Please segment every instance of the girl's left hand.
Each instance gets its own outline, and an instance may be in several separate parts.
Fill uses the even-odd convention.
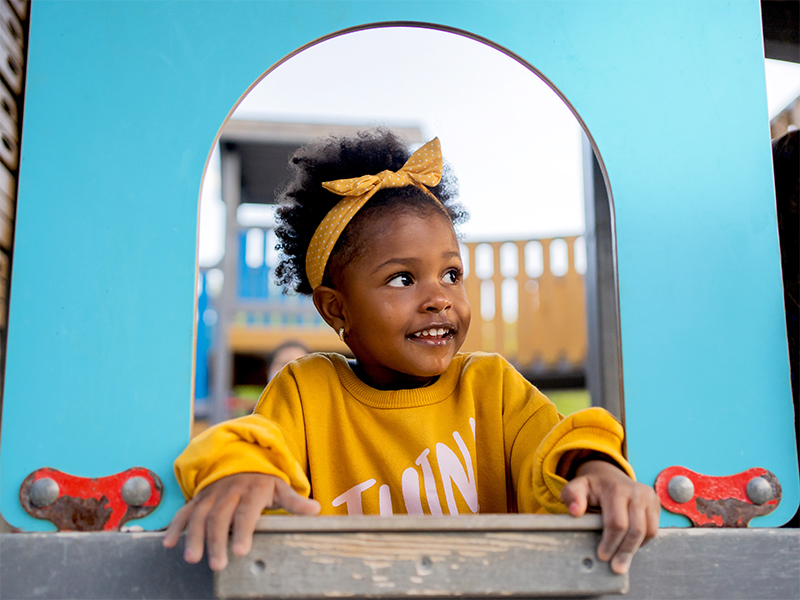
[[[633,556],[641,545],[645,544],[657,534],[659,526],[660,503],[654,490],[650,487],[634,481],[619,468],[607,462],[594,460],[583,464],[577,469],[575,477],[562,489],[561,497],[567,506],[570,514],[577,517],[584,514],[589,506],[600,507],[603,518],[603,534],[597,550],[598,559],[605,562],[610,561],[614,573],[623,574],[629,570]]]

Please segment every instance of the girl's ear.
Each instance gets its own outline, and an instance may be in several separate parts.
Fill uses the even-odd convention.
[[[344,306],[344,298],[340,291],[326,286],[318,286],[313,292],[313,301],[316,308],[328,325],[336,331],[343,327],[347,329]]]

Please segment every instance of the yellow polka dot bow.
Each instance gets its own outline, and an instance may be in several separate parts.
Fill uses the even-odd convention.
[[[321,285],[325,269],[331,253],[345,227],[374,194],[381,189],[403,187],[411,185],[416,186],[438,200],[426,187],[436,186],[441,179],[443,163],[439,139],[435,138],[417,150],[397,172],[386,170],[374,175],[365,175],[361,177],[324,182],[322,186],[333,193],[344,196],[324,218],[313,235],[308,248],[306,260],[306,270],[310,285],[314,289]]]

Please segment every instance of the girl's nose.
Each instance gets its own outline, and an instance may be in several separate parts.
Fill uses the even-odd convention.
[[[452,306],[452,302],[448,294],[437,285],[435,288],[431,289],[423,304],[423,310],[438,313],[448,310]]]

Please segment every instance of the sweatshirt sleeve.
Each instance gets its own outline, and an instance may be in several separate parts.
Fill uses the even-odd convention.
[[[176,477],[185,497],[191,498],[208,485],[228,475],[246,472],[262,473],[277,476],[291,486],[301,495],[309,497],[311,486],[306,472],[305,433],[302,407],[293,370],[286,367],[267,387],[262,394],[254,414],[221,423],[205,431],[196,437],[176,460],[174,466]]]
[[[622,444],[624,437],[624,431],[621,424],[607,411],[598,407],[593,407],[572,414],[556,423],[534,451],[522,460],[520,476],[520,484],[517,489],[517,499],[520,512],[540,512],[563,513],[568,512],[560,497],[561,490],[568,481],[558,474],[559,463],[564,454],[576,450],[587,450],[601,453],[609,457],[633,479],[636,479],[633,470],[622,454]]]
[[[310,491],[310,483],[301,465],[289,450],[280,428],[274,423],[257,414],[222,423],[207,430],[195,438],[177,459],[174,465],[177,480],[186,498],[191,498],[208,485],[228,475],[247,472],[260,473],[277,476],[292,487],[301,495],[308,498]]]

